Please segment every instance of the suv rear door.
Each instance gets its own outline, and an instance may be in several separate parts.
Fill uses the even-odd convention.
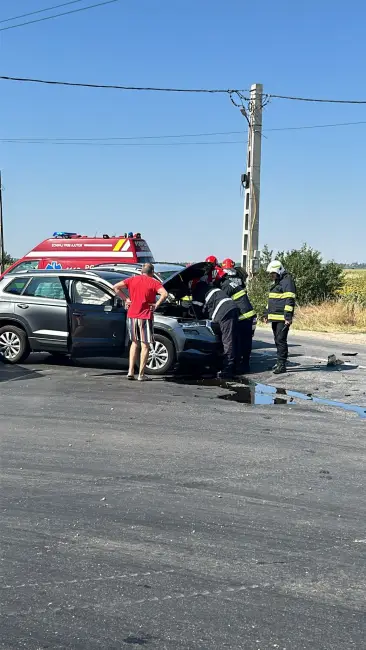
[[[14,312],[19,321],[24,323],[29,334],[29,339],[33,350],[45,350],[50,351],[54,350],[67,352],[68,334],[67,303],[63,287],[58,276],[54,275],[47,276],[43,275],[36,275],[30,277],[21,293],[14,300]],[[5,290],[12,291],[12,285],[21,279],[14,278],[13,282]]]
[[[69,351],[73,357],[91,357],[122,356],[125,349],[126,331],[126,310],[121,300],[114,294],[113,289],[95,280],[80,277],[63,280],[68,290],[70,302],[68,306],[70,335]]]

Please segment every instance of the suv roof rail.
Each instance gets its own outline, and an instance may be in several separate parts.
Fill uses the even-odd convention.
[[[28,269],[21,271],[22,270],[15,271],[12,273],[7,275],[11,276],[15,275],[34,274],[38,275],[39,274],[59,274],[76,273],[85,274],[92,271],[92,269],[35,269]]]

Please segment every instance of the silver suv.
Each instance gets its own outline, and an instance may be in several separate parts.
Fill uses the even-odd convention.
[[[40,271],[34,270],[23,273],[7,275],[0,281],[0,352],[9,363],[19,363],[25,360],[31,352],[48,352],[54,355],[70,355],[74,358],[90,357],[127,356],[128,342],[126,327],[126,311],[123,303],[115,294],[113,285],[124,276],[120,273],[95,269],[91,271]],[[219,341],[208,321],[200,321],[189,315],[179,302],[171,299],[154,316],[155,343],[151,350],[147,369],[150,374],[161,375],[171,370],[177,361],[194,361],[206,365],[215,362],[219,347]],[[170,293],[172,288],[170,277]]]

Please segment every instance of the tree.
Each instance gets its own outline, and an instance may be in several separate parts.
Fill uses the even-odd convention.
[[[285,252],[278,252],[275,257],[266,245],[261,253],[260,268],[250,284],[250,296],[257,310],[258,315],[261,319],[265,312],[270,281],[266,269],[271,259],[279,259],[285,268],[294,278],[297,288],[297,303],[301,305],[308,304],[318,304],[326,300],[336,299],[345,282],[342,265],[332,262],[324,262],[321,253],[305,244],[299,249]]]
[[[276,255],[283,265],[295,279],[297,290],[297,302],[301,305],[310,303],[315,304],[320,303],[326,300],[331,300],[337,298],[345,280],[342,265],[338,264],[333,261],[324,263],[320,252],[304,244],[301,249],[284,252],[280,252]]]
[[[12,258],[10,254],[8,254],[5,250],[4,255],[3,266],[6,268],[12,264],[16,261],[14,258]],[[1,258],[1,253],[0,256]]]

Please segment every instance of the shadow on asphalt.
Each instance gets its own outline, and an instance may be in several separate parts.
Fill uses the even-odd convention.
[[[41,378],[42,376],[39,372],[21,367],[22,366],[16,366],[4,364],[0,362],[0,382],[15,381],[34,379]]]
[[[271,342],[267,342],[259,340],[254,338],[253,343],[253,350],[267,349],[267,348],[271,349],[276,348],[275,344]],[[299,344],[289,343],[288,346],[290,348],[297,347],[301,347],[301,345]]]
[[[316,365],[302,366],[299,364],[294,364],[300,366],[292,369],[292,363],[288,368],[288,372],[294,372],[298,373],[305,372],[325,372],[329,373],[340,372],[348,371],[357,369],[359,367],[356,365],[352,365],[348,364],[331,367],[324,365]]]

